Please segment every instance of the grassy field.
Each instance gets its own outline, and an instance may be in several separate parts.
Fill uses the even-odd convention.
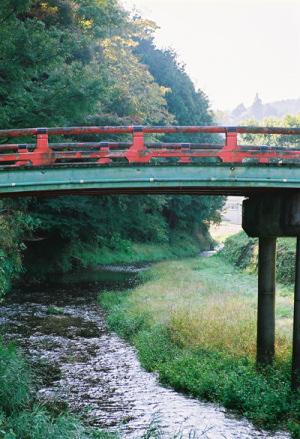
[[[187,258],[183,260],[159,263],[140,275],[141,284],[132,290],[126,292],[104,293],[98,299],[109,311],[108,326],[137,346],[141,362],[146,369],[157,373],[161,382],[178,390],[202,399],[217,402],[228,408],[236,410],[246,416],[258,426],[271,429],[285,428],[290,430],[294,437],[300,437],[300,394],[291,394],[290,387],[293,292],[291,286],[278,285],[276,315],[276,361],[274,367],[262,372],[255,368],[257,279],[255,274],[243,271],[227,261],[223,254],[205,258]]]

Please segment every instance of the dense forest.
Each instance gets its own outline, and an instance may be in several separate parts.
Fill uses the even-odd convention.
[[[116,0],[36,0],[2,0],[0,10],[0,128],[101,125],[138,125],[160,124],[213,125],[213,118],[207,97],[195,88],[173,51],[157,49],[153,42],[155,23],[137,17],[131,18]],[[183,196],[124,196],[64,196],[52,198],[1,199],[0,228],[1,232],[0,247],[1,266],[0,275],[0,290],[5,293],[13,279],[30,270],[36,274],[43,271],[43,265],[52,271],[69,269],[79,261],[84,249],[94,253],[96,248],[129,249],[131,241],[172,245],[179,242],[184,245],[183,235],[195,239],[205,232],[205,224],[210,221],[217,221],[223,200],[217,197]],[[171,140],[171,136],[165,136],[165,140]]]

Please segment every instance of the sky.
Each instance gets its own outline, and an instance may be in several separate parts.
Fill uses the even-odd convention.
[[[300,98],[300,0],[120,0],[125,8],[130,11],[135,7],[143,17],[155,21],[159,28],[155,33],[155,44],[160,48],[173,48],[177,54],[179,61],[185,64],[186,71],[195,84],[196,89],[201,89],[207,96],[213,110],[232,110],[242,102],[247,107],[251,105],[257,92],[263,103],[280,100]]]

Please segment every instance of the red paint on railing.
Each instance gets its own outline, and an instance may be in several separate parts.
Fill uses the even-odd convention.
[[[0,130],[0,139],[8,139],[18,137],[36,136],[37,140],[36,144],[0,144],[0,165],[9,166],[51,166],[60,163],[86,163],[91,160],[101,164],[107,164],[116,159],[125,159],[130,163],[147,163],[153,158],[178,158],[180,163],[190,163],[193,158],[210,157],[215,157],[218,161],[230,163],[240,163],[247,159],[253,159],[260,163],[268,163],[275,158],[279,162],[288,160],[300,165],[300,149],[266,146],[252,146],[238,145],[238,133],[293,135],[300,135],[300,128],[254,127],[215,127],[180,126],[164,127],[159,126],[141,127],[127,126],[113,127],[105,126],[103,127],[69,127],[47,128],[31,128],[11,130]],[[193,143],[150,143],[144,142],[144,134],[151,133],[184,133],[188,134],[195,133],[216,133],[225,134],[225,145]],[[48,136],[65,135],[72,137],[90,134],[132,134],[132,142],[77,142],[71,143],[68,139],[66,143],[48,143]]]

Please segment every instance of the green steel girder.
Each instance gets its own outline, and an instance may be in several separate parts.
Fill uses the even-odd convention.
[[[300,190],[300,168],[292,165],[242,164],[235,164],[221,163],[219,164],[185,164],[163,165],[94,165],[75,166],[31,167],[0,168],[0,197],[58,194],[71,193],[175,193],[223,195],[248,195],[256,193]]]

